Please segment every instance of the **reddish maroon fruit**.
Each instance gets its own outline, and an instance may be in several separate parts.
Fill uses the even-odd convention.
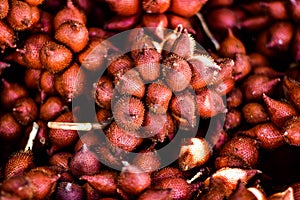
[[[22,128],[20,124],[15,120],[12,114],[13,113],[5,113],[7,114],[2,114],[0,118],[0,138],[5,141],[13,141],[17,140],[21,137],[22,133]]]
[[[70,169],[73,175],[78,177],[84,175],[91,175],[99,173],[101,166],[101,165],[97,157],[93,152],[89,150],[85,143],[79,151],[75,153],[70,162]]]
[[[32,98],[26,97],[22,97],[24,98],[19,98],[16,102],[16,103],[13,109],[12,108],[14,118],[21,124],[23,125],[27,125],[37,119],[38,115],[38,108],[35,102]]]

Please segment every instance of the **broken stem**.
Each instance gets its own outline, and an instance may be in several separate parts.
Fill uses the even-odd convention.
[[[190,184],[195,180],[201,176],[203,174],[202,171],[200,171],[190,179],[186,181],[189,185]]]
[[[33,143],[35,138],[37,134],[39,129],[39,125],[35,122],[33,122],[33,126],[31,132],[30,132],[28,140],[25,148],[24,151],[32,150],[33,146]]]
[[[64,122],[48,122],[47,126],[50,128],[54,129],[71,130],[84,131],[97,130],[105,128],[112,120],[113,119],[111,119],[98,123],[82,123]]]
[[[209,29],[204,19],[202,14],[201,13],[197,13],[196,15],[198,19],[199,19],[204,31],[209,38],[213,44],[216,50],[219,50],[220,49],[220,45],[218,41],[215,38]]]

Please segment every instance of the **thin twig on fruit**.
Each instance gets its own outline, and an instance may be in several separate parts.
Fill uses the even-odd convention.
[[[209,29],[204,19],[202,14],[201,13],[197,13],[196,15],[198,19],[199,19],[204,31],[209,38],[213,44],[216,50],[219,50],[220,49],[220,45],[218,41],[215,38]]]
[[[111,119],[98,123],[81,123],[63,122],[48,122],[47,126],[50,128],[55,129],[72,130],[83,131],[87,131],[101,129],[105,128],[112,120],[113,119]]]
[[[192,184],[191,183],[202,175],[204,174],[202,173],[204,172],[200,171],[196,174],[190,179],[186,181],[188,184]]]
[[[33,144],[33,142],[37,134],[39,129],[39,125],[35,122],[33,122],[33,126],[31,131],[29,135],[29,139],[28,140],[25,148],[24,151],[32,150]]]

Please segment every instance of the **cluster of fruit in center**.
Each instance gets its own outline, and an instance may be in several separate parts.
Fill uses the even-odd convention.
[[[94,98],[99,110],[97,114],[99,122],[112,116],[113,122],[109,125],[105,131],[106,136],[111,143],[120,148],[127,151],[132,151],[142,142],[143,138],[149,138],[159,142],[164,142],[166,137],[172,138],[177,130],[197,130],[197,125],[199,117],[204,118],[209,118],[226,111],[222,96],[228,92],[234,84],[224,84],[224,79],[230,77],[232,72],[233,61],[229,59],[222,59],[217,63],[209,56],[196,49],[196,43],[187,31],[179,25],[175,30],[168,33],[162,42],[157,42],[150,35],[149,29],[135,29],[130,33],[131,39],[130,47],[131,51],[121,55],[115,55],[108,59],[107,69],[94,85]]]

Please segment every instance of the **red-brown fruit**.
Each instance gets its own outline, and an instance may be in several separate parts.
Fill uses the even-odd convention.
[[[247,123],[252,124],[257,124],[269,120],[269,117],[267,112],[262,104],[253,102],[252,103],[248,103],[243,106],[242,111],[243,117]]]
[[[41,10],[40,13],[40,18],[38,22],[32,26],[30,30],[33,32],[49,34],[50,35],[54,34],[53,33],[53,15],[45,11]]]
[[[186,17],[191,17],[197,13],[207,1],[208,0],[192,0],[188,1],[184,0],[172,0],[171,4],[168,10],[169,11],[181,16]]]
[[[264,94],[268,95],[272,95],[276,88],[276,85],[281,81],[279,80],[281,79],[277,78],[272,79],[265,75],[261,75],[255,74],[257,75],[252,75],[247,78],[243,81],[242,88],[244,100],[247,102],[252,101],[257,101],[262,99],[262,95]]]
[[[55,39],[68,47],[74,52],[76,53],[81,51],[88,43],[89,39],[88,31],[84,24],[83,24],[79,22],[70,20],[65,22],[59,26],[57,30],[55,32]]]
[[[231,155],[236,156],[240,158],[245,161],[245,162],[249,167],[253,167],[258,161],[259,154],[257,146],[257,142],[253,139],[248,137],[242,136],[238,136],[234,137],[226,143],[225,144],[221,150],[220,155],[222,156],[227,155]]]
[[[91,71],[97,71],[101,69],[103,69],[103,63],[105,63],[108,51],[110,47],[109,46],[110,44],[106,41],[101,41],[101,39],[99,39],[91,38],[85,49],[84,49],[78,54],[77,58],[80,64],[87,69]]]
[[[109,143],[108,145],[99,143],[101,145],[97,145],[94,149],[96,153],[99,158],[99,161],[101,161],[101,163],[106,164],[104,165],[120,168],[122,166],[121,161],[122,158],[118,155],[115,155],[115,152],[109,148]]]
[[[33,197],[33,193],[32,189],[29,185],[29,184],[27,180],[24,176],[17,176],[5,180],[2,182],[1,189],[2,191],[15,195],[24,199],[32,199]]]
[[[23,125],[27,125],[31,123],[38,118],[38,108],[35,102],[32,98],[26,97],[24,97],[17,100],[15,105],[12,111],[14,117],[19,123]]]
[[[84,175],[92,175],[96,174],[100,172],[101,165],[96,155],[91,151],[90,151],[86,145],[83,145],[81,149],[77,152],[75,153],[70,161],[70,168],[71,172],[73,175],[78,177]]]
[[[169,28],[171,28],[173,30],[177,28],[179,23],[180,24],[181,24],[183,28],[187,29],[189,33],[194,34],[196,33],[195,29],[193,27],[189,18],[182,17],[175,14],[169,14],[167,15],[168,19]]]
[[[177,37],[172,45],[170,52],[175,55],[182,58],[187,59],[191,58],[193,55],[195,48],[195,41],[193,37],[189,34],[187,29],[183,29],[180,33],[178,37]]]
[[[224,186],[222,192],[226,194],[223,194],[228,198],[231,193],[235,190],[239,182],[243,182],[243,183],[247,184],[248,181],[256,175],[261,173],[259,170],[255,169],[248,169],[232,168],[227,167],[220,169],[217,171],[204,181],[205,185],[208,186],[210,185],[212,181],[216,181],[220,183]],[[216,189],[218,188],[213,188]]]
[[[142,125],[144,118],[144,114],[145,110],[142,101],[136,98],[132,97],[123,97],[114,102],[112,106],[112,110],[113,116],[117,125],[121,128],[128,131],[134,131],[139,129]]]
[[[197,110],[197,105],[195,97],[195,94],[191,94],[193,93],[186,91],[184,92],[179,94],[173,97],[171,101],[170,102],[170,110],[172,115],[177,123],[178,127],[184,129],[194,128],[196,126],[197,120],[196,112]]]
[[[299,200],[300,196],[300,192],[299,194],[300,190],[300,183],[298,182],[294,183],[290,186],[293,188],[293,193],[295,200]]]
[[[26,69],[24,76],[24,82],[27,88],[34,90],[40,89],[39,88],[39,81],[41,76],[42,70],[36,69]]]
[[[235,79],[231,78],[228,78],[218,83],[213,86],[214,90],[219,94],[222,95],[222,96],[227,94],[234,88],[235,84]]]
[[[28,150],[30,151],[21,151],[14,154],[10,157],[6,163],[4,171],[4,177],[7,179],[16,176],[18,176],[22,175],[27,171],[33,168],[34,164],[34,159],[32,151]]]
[[[267,58],[263,55],[257,52],[253,52],[253,53],[248,54],[248,56],[250,60],[251,66],[254,68],[258,66],[269,66],[269,62]]]
[[[0,36],[1,34],[0,41],[0,48],[2,51],[0,52],[4,52],[4,51],[7,46],[13,48],[15,48],[16,47],[15,42],[16,37],[14,32],[12,28],[7,25],[4,21],[0,20]]]
[[[235,81],[238,81],[242,79],[249,74],[252,69],[250,61],[250,57],[248,55],[244,54],[236,53],[238,54],[235,54],[234,64],[233,69],[233,76]]]
[[[267,57],[272,58],[270,57],[280,56],[280,55],[276,50],[276,49],[269,48],[267,44],[268,44],[269,34],[269,29],[264,29],[266,30],[261,31],[258,35],[256,39],[255,46],[257,48],[255,48],[257,52]]]
[[[53,20],[54,28],[56,31],[60,25],[67,21],[72,20],[76,21],[85,25],[86,23],[86,17],[84,13],[80,11],[77,7],[75,7],[72,1],[73,0],[67,0],[67,2],[66,6],[62,9],[58,11]]]
[[[293,24],[289,22],[276,22],[278,23],[274,23],[268,30],[270,35],[267,41],[266,47],[269,48],[273,49],[280,52],[284,52],[288,50],[290,46],[290,44],[292,40],[294,29]]]
[[[164,14],[144,14],[142,18],[142,27],[149,27],[146,29],[148,29],[160,40],[164,40],[166,36],[165,35],[165,29],[168,28],[168,19],[166,15]]]
[[[220,169],[225,167],[238,168],[246,168],[248,167],[244,160],[239,157],[232,155],[224,155],[216,158],[214,162],[215,166],[216,169]]]
[[[105,132],[106,136],[110,143],[110,146],[113,148],[120,148],[126,151],[132,152],[137,146],[141,144],[142,140],[142,138],[138,137],[136,132],[132,132],[126,131],[118,127],[117,123],[113,122],[108,128]]]
[[[143,137],[148,138],[153,138],[157,139],[161,142],[163,142],[165,138],[169,133],[168,127],[169,119],[169,114],[157,114],[147,110],[145,113],[143,124],[142,128],[141,126],[140,135],[141,133]]]
[[[8,82],[4,79],[2,79],[2,89],[0,92],[1,104],[3,108],[8,110],[12,109],[16,102],[19,98],[26,97],[29,95],[27,89],[22,85],[18,83],[12,83]]]
[[[300,130],[299,132],[300,118],[298,117],[294,117],[286,123],[285,127],[284,127],[282,132],[285,140],[288,144],[296,146],[300,146]]]
[[[192,72],[192,76],[190,84],[194,90],[197,90],[202,88],[209,84],[214,77],[214,73],[219,73],[220,68],[214,61],[211,57],[204,55],[195,55],[187,61],[189,62]]]
[[[117,77],[115,77],[115,87],[120,94],[132,95],[138,97],[138,98],[142,98],[144,96],[145,92],[145,85],[139,74],[136,69],[132,69],[123,74],[121,74]]]
[[[289,10],[291,14],[292,19],[297,22],[299,22],[300,20],[300,2],[297,0],[290,0],[288,6]]]
[[[108,73],[114,77],[118,77],[124,74],[129,70],[134,67],[134,63],[132,59],[128,56],[126,55],[122,55],[115,58],[113,57],[107,68]]]
[[[238,24],[238,18],[234,11],[230,9],[225,7],[220,7],[222,8],[217,8],[212,10],[207,16],[207,22],[210,27],[214,30],[217,31],[221,31],[225,33],[228,28],[231,28],[229,29],[236,27]]]
[[[266,110],[267,110],[271,121],[279,128],[281,128],[285,123],[288,120],[294,116],[297,116],[298,114],[294,107],[288,103],[283,101],[279,101],[271,98],[264,94],[263,95],[263,101],[265,102],[266,106]]]
[[[96,200],[101,199],[101,194],[88,183],[85,183],[83,186],[83,187],[85,191],[85,198],[91,200]]]
[[[146,94],[146,103],[148,107],[151,111],[155,113],[162,114],[166,113],[167,110],[172,96],[172,91],[166,86],[162,83],[158,82],[153,82],[155,83],[152,83],[148,86]]]
[[[197,105],[198,111],[198,115],[199,113],[200,117],[207,118],[213,117],[219,113],[225,113],[227,110],[224,105],[224,103],[221,95],[210,89],[206,88],[205,88],[198,92],[197,91],[196,98]]]
[[[87,182],[95,189],[102,194],[108,195],[112,195],[116,194],[117,186],[117,173],[116,173],[112,171],[103,171],[94,175],[84,175],[80,177],[80,180],[83,180]]]
[[[119,1],[115,0],[105,0],[106,4],[107,2],[109,6],[112,11],[121,16],[129,16],[134,15],[140,12],[141,6],[141,1],[137,0],[128,1],[124,0]]]
[[[44,0],[25,0],[25,2],[26,2],[32,6],[37,6],[43,3]]]
[[[241,124],[242,118],[241,112],[237,109],[236,109],[232,108],[234,109],[229,109],[225,116],[224,127],[225,130],[228,130],[236,128]]]
[[[69,49],[64,46],[52,41],[49,41],[44,44],[40,51],[40,59],[41,63],[44,67],[44,68],[53,73],[57,73],[65,69],[65,68],[69,66],[69,65],[72,60],[72,53]]]
[[[154,44],[153,43],[153,38],[152,38],[148,35],[145,33],[146,29],[140,28],[138,28],[142,26],[138,26],[137,25],[138,29],[131,30],[128,36],[128,40],[127,45],[131,46],[131,50],[130,54],[133,59],[135,59],[137,56],[143,49],[146,45],[149,48],[155,48]]]
[[[66,200],[70,199],[75,200],[80,200],[84,199],[84,191],[81,185],[77,184],[78,183],[64,182],[60,182],[58,185],[54,197],[55,195],[55,199],[60,200]]]
[[[73,99],[72,98],[76,97],[82,93],[84,89],[85,74],[84,73],[80,68],[80,67],[77,63],[73,63],[70,67],[61,74],[57,75],[55,79],[55,87],[58,93],[68,102],[69,102]]]
[[[159,189],[170,189],[172,198],[178,200],[188,199],[191,197],[192,193],[191,188],[188,184],[185,179],[176,177],[177,178],[165,178],[155,183],[154,188]]]
[[[54,85],[55,81],[55,75],[50,72],[46,70],[42,72],[39,82],[39,87],[40,91],[44,94],[51,95],[55,95],[53,94],[57,93],[57,92]]]
[[[164,77],[167,84],[172,91],[179,92],[187,88],[190,83],[192,76],[192,72],[188,62],[177,56],[173,55],[166,58],[163,62],[162,71],[163,77]]]
[[[80,151],[79,150],[83,147],[81,146],[86,145],[89,149],[91,146],[95,146],[101,143],[100,137],[99,134],[101,133],[94,131],[96,132],[91,131],[84,134],[85,135],[80,136],[80,138],[76,144],[74,148],[74,152]]]
[[[1,0],[0,3],[0,13],[1,13],[0,15],[0,19],[2,19],[6,17],[8,13],[9,9],[9,4],[8,0]]]
[[[284,20],[289,18],[289,12],[288,14],[287,3],[285,2],[279,1],[276,1],[272,2],[262,2],[261,5],[265,8],[268,15],[272,17],[273,19]]]
[[[183,173],[182,171],[177,168],[173,167],[165,167],[159,170],[160,171],[154,172],[154,173],[152,177],[152,183],[155,184],[155,183],[167,178],[184,178]]]
[[[101,77],[94,85],[94,97],[96,104],[102,108],[107,109],[111,109],[112,100],[114,92],[114,87],[112,81],[109,77],[104,75],[105,76],[101,76]]]
[[[207,5],[210,7],[227,6],[228,6],[232,5],[234,1],[232,0],[211,0],[207,2]]]
[[[231,29],[228,29],[228,34],[226,38],[221,42],[219,52],[222,56],[227,57],[234,58],[236,54],[244,54],[246,53],[246,49],[244,45],[241,40],[236,37],[233,33]]]
[[[55,166],[62,167],[64,171],[69,169],[69,162],[73,155],[71,153],[67,152],[60,152],[53,154],[49,159],[49,164],[53,166]]]
[[[287,77],[284,77],[283,82],[283,89],[285,97],[292,102],[295,107],[300,111],[300,83],[298,81],[291,79]]]
[[[209,182],[207,190],[200,194],[200,198],[198,199],[203,200],[211,199],[214,200],[221,200],[227,198],[225,197],[226,193],[226,187],[225,182],[221,179],[213,179],[211,178]]]
[[[78,135],[77,131],[71,130],[54,129],[50,129],[49,134],[49,138],[52,145],[50,154],[51,154],[56,151],[63,148],[69,147],[76,143],[78,139]],[[55,122],[74,122],[73,116],[72,112],[66,112],[62,114],[57,118],[56,118]]]
[[[156,200],[172,200],[171,191],[170,189],[148,189],[140,195],[138,199],[139,200],[151,200],[155,199]]]
[[[139,21],[139,15],[126,16],[122,16],[118,15],[116,16],[115,16],[109,20],[105,22],[104,27],[104,29],[111,31],[117,31],[117,32],[121,31],[125,31],[135,27],[136,25]]]
[[[61,98],[56,96],[50,96],[40,107],[40,113],[39,115],[41,120],[49,121],[54,119],[58,117],[67,107]]]
[[[236,188],[229,197],[228,200],[241,200],[239,199],[248,200],[257,200],[256,196],[251,192],[247,190],[247,189],[244,183],[240,182],[239,182]]]
[[[164,13],[169,7],[171,3],[171,0],[143,0],[142,3],[143,10],[147,13]]]
[[[151,179],[150,175],[139,168],[135,166],[128,163],[126,163],[121,172],[118,178],[117,183],[118,181],[118,186],[125,192],[131,195],[137,195],[144,191],[145,189],[149,187],[151,183]]]
[[[240,105],[241,105],[243,99],[243,95],[241,89],[239,88],[234,88],[231,90],[232,91],[228,93],[226,97],[226,104],[228,108],[234,108],[239,106]]]
[[[42,34],[36,34],[27,38],[24,45],[24,50],[20,50],[20,51],[22,54],[27,67],[35,69],[41,69],[45,67],[41,62],[40,57],[40,51],[45,43],[49,41],[51,41],[51,39],[48,35]]]
[[[274,78],[281,77],[285,74],[284,73],[277,71],[273,68],[269,66],[257,66],[255,67],[254,67],[252,71],[254,75],[255,74],[258,74],[265,75],[271,78]]]
[[[138,54],[136,58],[134,59],[134,63],[136,67],[144,81],[153,81],[157,79],[159,77],[160,73],[160,68],[161,54],[156,51],[156,50],[152,48],[148,48],[146,45]]]
[[[154,150],[154,152],[145,150],[145,152],[139,152],[133,159],[132,163],[133,165],[138,167],[143,171],[151,174],[153,172],[160,168],[160,159],[158,155]]]
[[[13,0],[10,6],[10,10],[7,16],[7,20],[11,27],[16,30],[18,31],[22,31],[27,29],[29,28],[35,23],[39,20],[39,9],[35,8],[37,7],[31,7],[28,3],[21,1],[17,0]]]
[[[36,170],[34,169],[25,174],[26,181],[27,180],[29,183],[29,187],[32,189],[34,198],[38,200],[42,200],[47,198],[48,197],[54,192],[56,185],[57,181],[59,178],[59,176],[55,174],[50,174],[43,170]]]
[[[227,79],[229,79],[233,78],[233,73],[234,61],[232,59],[226,58],[222,58],[217,60],[216,59],[218,68],[222,68],[220,70],[215,72],[210,72],[213,73],[213,77],[209,80],[209,84],[214,84],[219,83]]]
[[[243,131],[240,133],[251,137],[252,137],[256,139],[260,142],[259,145],[263,148],[268,149],[272,149],[277,148],[283,145],[284,143],[284,139],[281,133],[276,126],[272,123],[262,123],[264,124],[259,124],[250,129]]]
[[[96,118],[98,122],[101,122],[111,119],[112,115],[111,110],[101,109],[99,109],[96,114]]]
[[[4,141],[13,141],[17,140],[21,137],[22,133],[22,127],[14,118],[12,113],[5,113],[7,114],[2,114],[0,117],[0,138]]]

